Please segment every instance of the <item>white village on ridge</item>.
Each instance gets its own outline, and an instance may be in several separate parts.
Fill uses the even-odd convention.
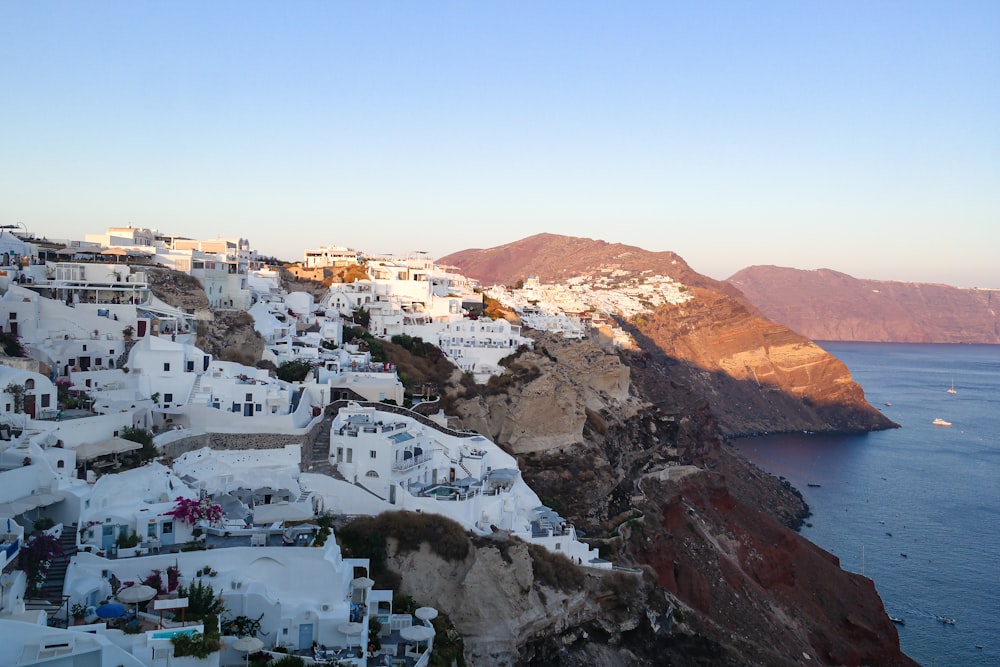
[[[0,340],[6,353],[0,363],[0,664],[172,667],[236,665],[293,654],[308,664],[408,666],[429,664],[438,610],[394,603],[394,591],[376,588],[370,559],[347,557],[336,539],[345,520],[402,511],[415,522],[445,517],[477,536],[508,535],[566,557],[575,568],[614,568],[528,486],[513,456],[445,414],[434,386],[410,393],[398,369],[381,354],[378,340],[429,343],[476,384],[503,373],[505,359],[533,346],[529,328],[580,339],[597,326],[619,345],[630,346],[629,335],[611,323],[611,314],[629,315],[692,297],[670,277],[615,274],[547,286],[530,277],[520,287],[481,286],[419,253],[403,258],[373,256],[332,245],[309,250],[293,271],[306,280],[335,267],[353,278],[331,283],[323,296],[284,290],[276,260],[259,256],[246,238],[195,240],[127,226],[62,242],[40,238],[19,229],[0,230]],[[234,351],[212,355],[204,342],[216,315],[249,318],[264,347],[257,364]],[[207,297],[208,308],[178,308],[153,294],[160,273]],[[526,328],[484,315],[484,296],[516,312]],[[19,553],[31,555],[28,569],[16,569]]]

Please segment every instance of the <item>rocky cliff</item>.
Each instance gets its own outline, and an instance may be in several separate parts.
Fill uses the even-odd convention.
[[[656,394],[665,389],[657,385],[666,374],[703,396],[725,436],[796,430],[858,432],[894,427],[894,423],[870,406],[843,364],[803,336],[769,320],[744,301],[734,287],[697,274],[677,255],[667,252],[653,253],[634,247],[586,239],[543,234],[492,249],[463,251],[441,259],[483,282],[511,283],[535,274],[544,282],[561,281],[574,276],[595,277],[609,272],[665,275],[683,283],[694,299],[681,304],[667,305],[620,323],[636,337],[646,358],[639,360],[659,366],[661,373],[651,375],[647,391]]]
[[[810,271],[770,266],[751,266],[731,276],[727,282],[739,289],[747,301],[768,317],[814,340],[940,343],[979,343],[1000,344],[1000,290],[970,289],[934,284],[865,280],[827,269]]]
[[[530,274],[548,280],[594,271],[655,271],[689,285],[694,299],[620,322],[632,332],[639,349],[627,352],[601,347],[601,340],[570,341],[537,332],[535,348],[508,360],[508,372],[484,386],[473,386],[457,372],[443,388],[449,411],[517,456],[526,479],[546,503],[571,520],[610,561],[636,569],[634,579],[607,581],[594,572],[575,588],[557,589],[537,577],[536,554],[482,543],[458,565],[423,560],[428,554],[397,555],[393,563],[403,575],[402,590],[445,610],[466,638],[467,654],[475,664],[795,665],[913,665],[899,650],[898,637],[870,580],[842,571],[836,559],[793,532],[809,512],[797,490],[750,465],[724,445],[726,435],[795,429],[861,431],[894,426],[867,403],[843,364],[788,328],[768,321],[738,299],[737,291],[697,275],[671,253],[649,253],[655,266],[633,262],[646,251],[595,241],[543,235],[501,249],[445,258],[473,276],[509,284]],[[527,247],[547,264],[516,254]],[[407,572],[443,572],[442,580]]]
[[[212,312],[208,299],[200,282],[187,274],[166,268],[147,269],[151,291],[158,298],[174,307],[194,315],[198,321],[196,346],[221,360],[253,365],[260,360],[264,347],[262,339],[255,329],[252,317],[244,312],[222,311]]]
[[[464,424],[484,431],[517,456],[526,479],[546,503],[570,519],[607,558],[632,570],[604,573],[579,568],[500,533],[476,539],[466,555],[452,560],[435,555],[429,543],[418,550],[390,548],[389,566],[401,575],[400,590],[445,612],[464,638],[470,664],[584,665],[603,664],[658,665],[913,665],[899,650],[898,637],[870,580],[840,570],[837,560],[792,531],[808,512],[798,492],[752,466],[723,444],[710,404],[677,365],[642,351],[621,356],[590,341],[571,341],[539,334],[535,351],[523,352],[510,361],[506,378],[473,390],[457,373],[446,390]]]

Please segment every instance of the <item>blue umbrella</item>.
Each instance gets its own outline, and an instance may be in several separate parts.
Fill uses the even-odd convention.
[[[99,618],[106,619],[113,619],[123,617],[126,613],[126,608],[121,604],[111,602],[97,607],[96,614]]]

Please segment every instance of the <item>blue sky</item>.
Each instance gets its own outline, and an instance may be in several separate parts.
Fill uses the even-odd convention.
[[[0,13],[0,224],[22,222],[35,234],[61,239],[129,224],[195,237],[245,236],[262,252],[299,260],[304,248],[335,244],[377,252],[427,251],[434,255],[510,242],[541,231],[603,239],[680,253],[696,270],[719,279],[752,264],[836,269],[861,277],[1000,287],[1000,2],[853,2],[131,2],[2,3]]]

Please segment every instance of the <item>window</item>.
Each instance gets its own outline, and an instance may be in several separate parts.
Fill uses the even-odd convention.
[[[162,525],[162,534],[166,535],[167,534],[173,534],[173,521],[165,521]]]
[[[255,405],[255,411],[259,412],[262,411],[262,404],[258,404],[260,403],[256,404]]]
[[[34,390],[35,388],[35,380],[30,378],[25,380],[24,386],[25,390]]]
[[[9,315],[9,320],[15,320],[17,319],[17,315],[16,312],[10,312]]]
[[[170,371],[170,363],[168,362],[164,362],[163,365],[163,371]]]
[[[163,397],[164,402],[166,403],[170,403],[173,401],[173,397],[172,393],[165,393]]]
[[[82,351],[87,351],[87,346],[88,345],[84,344],[82,346]]]
[[[371,471],[366,472],[366,477],[369,478],[378,478],[379,476],[377,472],[373,470],[369,470]]]
[[[375,450],[370,450],[370,458],[372,459],[376,459],[377,457],[377,451]]]
[[[57,461],[57,468],[60,469],[64,468],[65,466],[65,461],[60,459],[60,460]]]
[[[42,394],[40,403],[42,408],[50,407],[51,403],[51,394]]]
[[[253,400],[253,394],[251,393],[246,393],[245,396],[245,401],[248,402],[252,402]]]

